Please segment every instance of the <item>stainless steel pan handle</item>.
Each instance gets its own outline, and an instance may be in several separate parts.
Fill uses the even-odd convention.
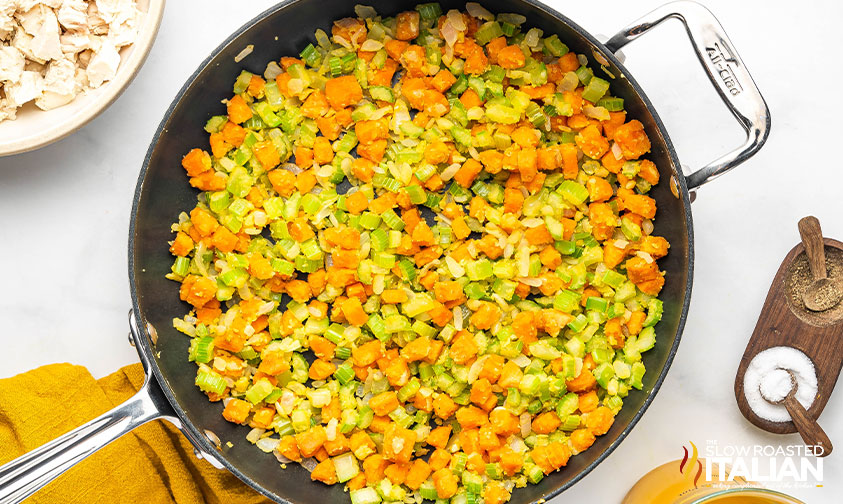
[[[160,387],[149,372],[149,365],[143,352],[138,351],[147,377],[140,390],[132,397],[125,402],[85,424],[42,446],[0,467],[0,504],[18,503],[35,492],[85,458],[118,438],[149,421],[156,419],[166,419],[181,429],[181,424]]]
[[[770,131],[770,112],[751,76],[719,22],[709,10],[696,2],[684,0],[666,4],[652,11],[619,32],[606,42],[607,47],[613,54],[629,43],[664,21],[673,18],[682,20],[698,58],[721,98],[747,133],[747,138],[742,145],[687,175],[686,179],[689,189],[697,188],[745,161],[756,153],[765,143]]]

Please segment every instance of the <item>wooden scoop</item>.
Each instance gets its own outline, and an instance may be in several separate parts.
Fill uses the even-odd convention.
[[[796,399],[795,395],[798,389],[798,383],[791,371],[785,370],[789,374],[791,381],[791,389],[783,399],[775,401],[771,400],[762,392],[762,397],[772,404],[783,404],[786,408],[793,422],[806,445],[815,447],[822,446],[822,453],[815,454],[820,457],[824,457],[830,454],[833,450],[833,446],[828,436],[814,418],[811,417],[801,403]]]
[[[837,305],[843,297],[843,293],[834,281],[828,278],[826,266],[824,244],[820,224],[816,217],[808,216],[798,221],[798,226],[814,281],[804,291],[802,300],[806,308],[811,311],[820,312],[828,310]]]

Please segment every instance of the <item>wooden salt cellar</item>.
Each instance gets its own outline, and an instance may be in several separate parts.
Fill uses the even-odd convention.
[[[737,372],[734,389],[740,411],[751,423],[768,432],[782,434],[798,432],[793,422],[771,422],[756,415],[750,407],[744,394],[744,376],[749,363],[758,353],[771,347],[789,346],[804,352],[813,362],[816,370],[818,385],[817,397],[806,413],[815,420],[819,417],[827,403],[843,366],[843,302],[825,312],[810,312],[804,307],[795,279],[800,275],[810,274],[803,244],[799,243],[789,252],[776,274],[762,309],[756,326],[748,343]],[[831,280],[843,280],[843,242],[823,237],[826,259],[826,264]]]

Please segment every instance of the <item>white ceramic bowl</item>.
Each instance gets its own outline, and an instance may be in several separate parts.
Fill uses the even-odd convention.
[[[121,61],[115,78],[105,83],[100,87],[81,94],[68,104],[49,111],[40,110],[32,102],[18,110],[16,119],[0,121],[0,157],[34,150],[59,140],[76,131],[98,115],[117,99],[122,92],[135,76],[148,55],[157,33],[165,5],[165,0],[137,0],[138,9],[146,13],[135,43],[120,49]]]

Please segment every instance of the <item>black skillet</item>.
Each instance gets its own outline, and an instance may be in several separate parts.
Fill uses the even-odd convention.
[[[147,383],[135,397],[95,420],[1,467],[0,472],[0,504],[20,501],[97,449],[149,420],[165,418],[181,429],[202,456],[218,467],[228,469],[254,489],[279,503],[347,502],[341,487],[312,484],[306,471],[296,464],[282,471],[272,455],[262,453],[244,439],[247,430],[223,420],[219,403],[212,405],[194,385],[195,367],[186,360],[189,339],[172,328],[171,319],[182,315],[186,308],[178,299],[177,284],[164,278],[172,262],[166,242],[171,239],[170,223],[195,204],[196,192],[187,185],[179,160],[191,148],[208,142],[203,127],[209,116],[225,112],[219,100],[230,93],[232,83],[243,67],[260,75],[267,61],[300,53],[318,27],[329,31],[332,21],[353,14],[353,3],[346,0],[291,0],[271,8],[235,32],[197,69],[173,101],[156,133],[141,170],[134,200],[129,242],[129,272],[133,302],[130,318],[131,335],[147,374]],[[545,34],[557,33],[571,50],[602,62],[612,76],[612,92],[625,100],[628,117],[642,121],[652,142],[651,159],[658,165],[662,181],[651,193],[660,208],[654,231],[671,242],[671,253],[659,263],[667,273],[663,292],[664,315],[657,327],[658,339],[655,348],[643,356],[648,370],[642,391],[631,391],[611,430],[584,453],[572,458],[566,468],[514,493],[512,502],[518,504],[551,498],[580,480],[618,446],[644,413],[662,383],[678,347],[690,299],[693,264],[693,236],[689,192],[749,158],[763,145],[769,133],[770,121],[767,106],[723,29],[707,9],[690,1],[674,2],[657,9],[616,34],[605,44],[556,11],[534,0],[486,0],[481,3],[493,13],[512,12],[526,15],[528,25],[541,28]],[[620,48],[668,18],[682,20],[699,59],[715,88],[747,133],[747,140],[737,149],[685,176],[664,126],[646,95],[615,55]],[[417,1],[374,0],[369,3],[385,16],[413,8]],[[251,43],[255,50],[239,64],[233,58]],[[463,8],[463,2],[441,1],[443,8]]]

